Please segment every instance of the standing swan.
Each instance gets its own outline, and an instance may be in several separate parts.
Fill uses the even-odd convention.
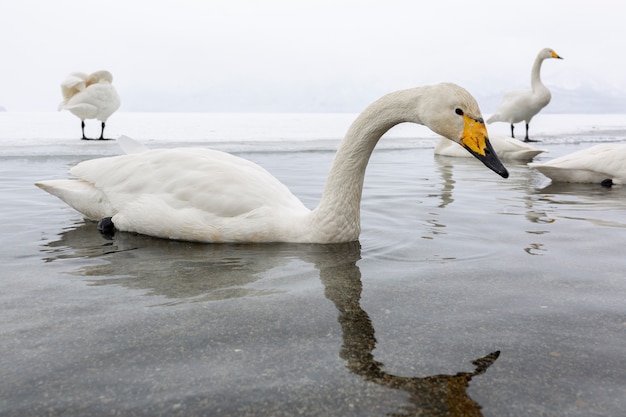
[[[89,75],[77,72],[71,74],[65,79],[61,85],[63,99],[58,108],[59,111],[64,109],[69,111],[81,119],[82,139],[87,140],[84,130],[85,128],[85,119],[97,119],[101,121],[101,134],[98,140],[103,140],[105,124],[107,120],[120,106],[120,99],[115,89],[112,84],[112,76],[110,72],[106,71],[98,71]]]
[[[464,147],[493,171],[507,179],[508,173],[491,147],[478,104],[466,90],[454,84],[445,83],[394,92],[380,98],[364,110],[352,124],[337,151],[319,204],[314,210],[307,209],[283,184],[261,167],[247,160],[220,151],[204,149],[158,149],[118,156],[83,161],[69,171],[79,179],[51,180],[35,184],[64,201],[89,219],[96,220],[110,217],[116,229],[169,239],[204,242],[281,242],[332,243],[357,241],[360,233],[360,203],[366,167],[372,151],[383,134],[398,123],[407,122],[422,124]]]
[[[500,105],[496,112],[487,120],[487,123],[498,122],[507,122],[511,124],[511,137],[514,137],[514,124],[525,120],[526,126],[526,135],[524,141],[527,142],[531,141],[528,134],[529,124],[533,117],[551,101],[551,94],[547,87],[542,83],[540,76],[541,66],[544,60],[550,58],[563,59],[553,50],[549,48],[544,48],[538,54],[533,65],[531,73],[531,90],[527,90],[511,91],[504,94]]]

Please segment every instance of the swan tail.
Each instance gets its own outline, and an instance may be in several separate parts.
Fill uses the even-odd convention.
[[[495,113],[487,119],[486,123],[489,124],[496,122],[502,121],[501,116],[499,113]]]
[[[79,179],[60,179],[56,180],[48,180],[36,182],[36,186],[57,197],[61,200],[80,213],[86,218],[92,220],[99,220],[105,217],[109,217],[115,214],[112,206],[105,194],[94,186],[92,183]]]
[[[134,139],[124,135],[122,135],[117,138],[118,145],[119,144],[125,154],[135,154],[144,152],[149,150],[149,148],[143,144],[139,142]]]
[[[537,150],[533,150],[523,151],[519,152],[515,159],[521,161],[531,161],[538,155],[544,152],[548,152],[546,150],[538,149]]]

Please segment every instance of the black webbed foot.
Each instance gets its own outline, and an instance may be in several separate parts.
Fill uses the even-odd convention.
[[[106,217],[98,221],[97,228],[100,233],[105,239],[112,240],[115,233],[115,227],[111,217]]]
[[[613,186],[614,183],[613,183],[612,179],[606,179],[601,182],[601,186],[609,188]]]

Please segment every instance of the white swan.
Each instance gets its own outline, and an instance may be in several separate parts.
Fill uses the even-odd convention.
[[[543,149],[538,149],[527,143],[523,142],[501,135],[490,135],[490,142],[494,150],[500,159],[505,160],[530,161],[536,156],[547,151]],[[434,153],[438,155],[456,157],[470,157],[470,154],[454,143],[442,137],[435,146]]]
[[[120,99],[118,94],[112,84],[112,76],[110,72],[106,71],[98,71],[88,75],[83,73],[77,72],[71,74],[65,79],[61,85],[63,100],[59,105],[58,110],[68,110],[75,115],[81,120],[82,135],[82,140],[88,140],[84,133],[85,123],[85,119],[96,119],[101,121],[101,131],[100,140],[104,140],[104,134],[105,124],[108,119],[120,106]]]
[[[551,101],[551,94],[547,87],[542,83],[540,76],[541,65],[545,59],[553,58],[562,59],[555,51],[549,48],[544,48],[538,54],[533,65],[531,72],[531,90],[526,90],[512,91],[505,93],[499,106],[495,113],[487,120],[487,123],[500,122],[506,122],[511,124],[511,137],[514,137],[514,124],[525,120],[526,128],[525,142],[531,141],[528,134],[529,124],[533,117]]]
[[[615,184],[626,184],[626,144],[614,144],[610,143],[597,145],[568,154],[544,163],[532,163],[528,165],[548,177],[554,182],[587,183],[596,183],[608,186]]]
[[[508,173],[491,147],[478,105],[467,91],[453,84],[446,83],[399,91],[383,96],[365,109],[350,127],[336,154],[319,205],[311,211],[281,183],[264,169],[250,161],[219,151],[203,149],[160,149],[85,161],[69,170],[80,179],[43,181],[35,184],[61,199],[90,219],[96,220],[111,216],[116,229],[170,239],[206,242],[291,242],[330,243],[356,241],[360,233],[360,203],[365,172],[370,155],[381,136],[393,126],[403,122],[412,122],[425,125],[434,131],[460,144],[492,170],[506,178]]]

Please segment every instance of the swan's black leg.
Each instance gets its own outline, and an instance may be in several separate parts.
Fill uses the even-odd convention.
[[[105,122],[102,122],[101,125],[101,134],[98,140],[111,140],[109,139],[105,139],[104,136]]]
[[[88,139],[85,135],[84,128],[85,130],[85,124],[84,120],[81,120],[82,137],[82,140],[88,140]]]
[[[526,125],[526,135],[524,141],[525,142],[537,142],[537,140],[533,140],[529,139],[529,135],[528,132],[529,128],[529,124],[527,122]]]
[[[526,123],[526,133],[524,141],[527,142],[531,141],[530,140],[528,135],[529,125],[530,124]]]
[[[514,133],[514,126],[515,125],[511,124],[511,137],[514,138],[515,138]]]
[[[612,179],[606,179],[601,182],[601,186],[609,188],[613,186],[613,182]]]
[[[98,222],[97,227],[98,230],[103,237],[111,241],[115,233],[115,227],[111,217],[105,217]]]

